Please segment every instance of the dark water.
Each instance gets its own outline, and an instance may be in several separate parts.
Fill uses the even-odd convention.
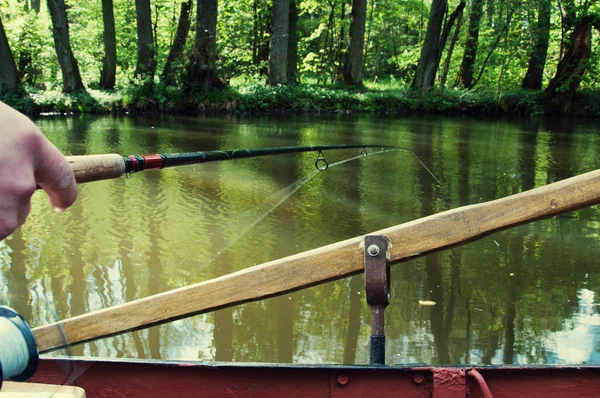
[[[398,152],[362,158],[317,174],[296,191],[290,185],[314,171],[315,153],[242,160],[140,173],[127,178],[81,185],[79,201],[63,215],[51,211],[42,192],[35,193],[29,222],[0,245],[0,297],[35,326],[141,298],[459,206],[496,199],[600,167],[598,123],[569,120],[504,122],[430,118],[386,120],[371,118],[314,117],[277,119],[195,118],[108,118],[42,119],[37,122],[53,142],[67,154],[119,153],[132,154],[296,145],[372,143],[402,146],[413,150],[443,183],[445,190],[408,154]],[[525,364],[600,363],[600,320],[597,310],[600,277],[599,210],[594,207],[495,234],[470,244],[392,267],[392,302],[386,313],[387,363],[467,364]],[[75,355],[228,361],[312,363],[367,363],[371,313],[364,302],[362,275],[275,298],[189,318],[158,327],[114,337],[71,348]],[[326,153],[330,163],[357,155],[358,150]],[[420,305],[419,301],[434,301],[434,306]],[[272,212],[269,207],[282,201]]]

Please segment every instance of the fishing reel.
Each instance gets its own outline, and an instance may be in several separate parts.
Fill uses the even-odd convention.
[[[1,389],[3,380],[9,379],[13,381],[24,381],[32,377],[37,370],[39,355],[34,335],[32,330],[23,318],[16,312],[10,308],[5,306],[0,306],[0,387]]]

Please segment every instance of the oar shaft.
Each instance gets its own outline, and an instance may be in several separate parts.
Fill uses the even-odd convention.
[[[39,351],[43,352],[62,347],[65,343],[62,329],[70,345],[170,321],[195,314],[274,296],[354,274],[363,271],[364,249],[361,244],[364,237],[357,237],[345,241],[253,267],[201,283],[177,289],[121,305],[67,319],[58,323],[40,327],[34,329]],[[600,170],[592,172],[518,194],[489,202],[463,207],[437,214],[379,231],[374,234],[387,236],[392,244],[390,251],[390,262],[395,263],[477,239],[496,231],[574,210],[600,202]]]

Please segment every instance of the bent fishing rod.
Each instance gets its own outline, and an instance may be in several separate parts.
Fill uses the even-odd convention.
[[[185,153],[137,155],[124,156],[117,154],[87,155],[77,156],[67,156],[68,161],[72,167],[77,183],[81,183],[118,178],[122,176],[146,170],[188,165],[200,164],[210,162],[297,153],[308,152],[317,152],[315,167],[321,171],[327,170],[329,164],[322,152],[332,150],[361,149],[361,155],[368,156],[367,149],[377,148],[383,151],[390,151],[399,150],[412,153],[423,166],[428,169],[411,150],[395,146],[385,145],[322,145],[320,146],[299,146],[264,148],[204,151]]]

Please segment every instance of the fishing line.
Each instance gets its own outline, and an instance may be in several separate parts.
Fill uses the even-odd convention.
[[[243,213],[231,222],[230,225],[225,226],[225,230],[234,230],[238,233],[231,238],[224,248],[215,254],[201,269],[211,265],[219,255],[225,252],[242,238],[259,223],[270,214],[286,200],[315,176],[324,170],[317,168],[317,169],[265,199],[259,204]],[[335,167],[354,160],[363,158],[367,155],[362,154],[330,164],[329,163],[327,168]],[[385,149],[380,151],[369,154],[369,156],[388,152],[396,149]]]
[[[59,385],[67,385],[76,386],[78,374],[76,372],[75,365],[74,361],[69,360],[74,357],[74,355],[71,349],[71,345],[69,344],[66,332],[63,325],[58,317],[54,306],[48,306],[48,310],[54,319],[54,323],[58,329],[58,333],[59,333],[62,339],[63,343],[63,349],[68,360],[63,362],[61,361],[59,365],[65,375],[65,379]],[[84,370],[80,369],[79,375],[80,374],[92,365],[88,365]]]
[[[417,155],[414,151],[408,149],[406,148],[398,147],[395,149],[406,152],[411,153],[420,164],[427,172],[438,184],[446,193],[449,193],[445,186],[441,183],[439,179],[437,178]]]

